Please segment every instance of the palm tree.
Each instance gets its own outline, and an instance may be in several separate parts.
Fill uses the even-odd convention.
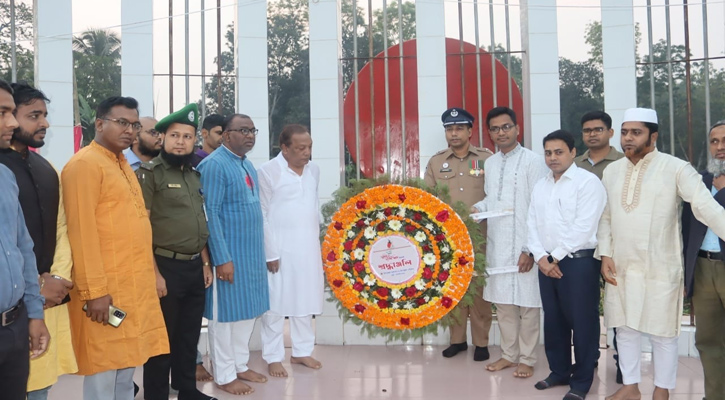
[[[74,51],[82,55],[89,56],[109,57],[120,62],[121,54],[121,41],[117,34],[109,30],[97,29],[93,29],[84,32],[79,36],[73,37],[73,45]]]

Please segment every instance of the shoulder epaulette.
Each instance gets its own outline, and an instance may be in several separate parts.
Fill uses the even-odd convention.
[[[150,171],[152,171],[157,165],[161,165],[153,162],[153,160],[150,161],[141,163],[139,167],[139,169],[144,169]]]

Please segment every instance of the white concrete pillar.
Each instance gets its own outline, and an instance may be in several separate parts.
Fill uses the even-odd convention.
[[[320,166],[321,172],[319,193],[321,205],[330,200],[332,193],[344,183],[344,145],[342,109],[342,69],[339,61],[342,50],[341,27],[341,8],[338,0],[310,0],[309,4],[310,66],[310,97],[311,131],[314,143],[313,148],[313,160]]]
[[[35,86],[42,90],[51,101],[48,105],[48,117],[50,124],[45,140],[47,144],[40,149],[41,154],[49,160],[56,168],[61,169],[74,153],[73,120],[73,68],[72,45],[72,0],[34,0],[33,8],[34,12],[35,78]]]
[[[416,2],[416,39],[417,55],[418,119],[420,162],[420,176],[422,177],[426,166],[430,158],[437,152],[447,147],[440,117],[447,108],[446,56],[445,41],[445,17],[444,0],[428,0],[424,2]]]
[[[524,138],[525,146],[538,154],[543,154],[543,138],[549,133],[560,128],[559,61],[558,48],[556,0],[521,0],[521,24],[523,49],[525,53],[523,67],[524,109],[526,115],[517,117],[525,121]]]
[[[122,95],[135,98],[139,103],[139,112],[141,116],[154,116],[153,89],[153,2],[146,0],[122,0],[121,11],[122,31],[121,35],[122,47],[121,71],[122,81]]]
[[[604,79],[605,111],[612,117],[614,134],[609,143],[620,149],[620,129],[625,109],[637,106],[635,51],[635,30],[632,0],[607,0],[602,2],[602,36]]]
[[[267,1],[251,0],[239,0],[237,4],[235,63],[237,74],[236,97],[236,112],[248,115],[254,120],[255,127],[259,130],[254,149],[247,155],[256,167],[270,159],[269,143],[268,84],[267,33]]]

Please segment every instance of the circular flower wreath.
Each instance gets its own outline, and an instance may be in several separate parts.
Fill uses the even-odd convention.
[[[474,256],[473,245],[466,225],[451,207],[428,192],[417,188],[392,184],[368,188],[344,202],[332,217],[325,236],[322,250],[327,280],[336,298],[351,315],[385,330],[413,330],[433,325],[437,333],[437,323],[458,304],[466,293],[474,273]],[[371,246],[377,239],[391,235],[406,237],[418,249],[418,267],[412,278],[398,284],[382,280],[371,268],[369,261]]]

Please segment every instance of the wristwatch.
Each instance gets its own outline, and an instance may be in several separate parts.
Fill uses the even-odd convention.
[[[547,262],[551,264],[555,264],[558,263],[558,260],[551,255],[548,255],[547,260]]]

